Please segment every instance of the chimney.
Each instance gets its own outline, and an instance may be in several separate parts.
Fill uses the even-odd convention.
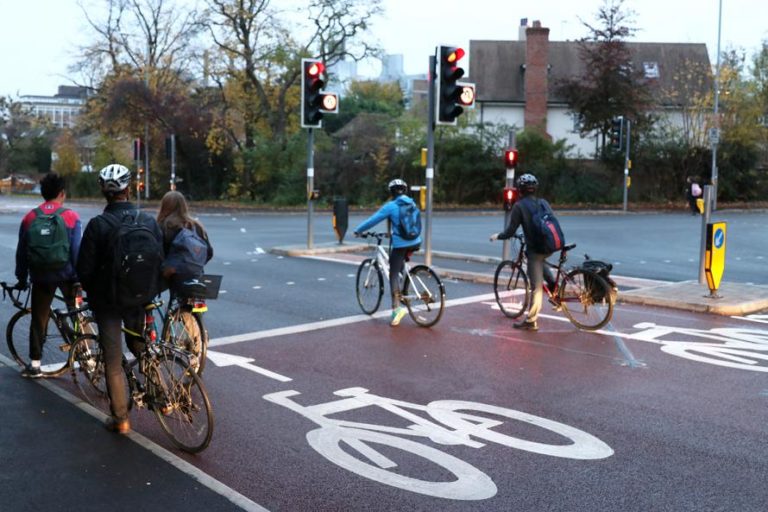
[[[526,39],[526,31],[528,23],[528,18],[521,18],[520,21],[519,29],[518,34],[518,40],[521,41],[525,41]]]
[[[533,21],[532,27],[526,28],[526,54],[524,87],[525,93],[524,128],[536,128],[546,136],[547,122],[548,76],[548,64],[549,28],[541,27],[541,21]]]

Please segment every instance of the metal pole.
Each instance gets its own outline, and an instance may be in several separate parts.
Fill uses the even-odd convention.
[[[175,134],[171,134],[170,138],[171,152],[171,171],[170,190],[175,191],[176,189],[176,153]]]
[[[629,167],[630,155],[631,125],[631,121],[625,118],[626,124],[626,134],[625,139],[626,143],[625,154],[624,179],[623,204],[623,210],[626,214],[627,210],[628,194]]]
[[[511,251],[511,241],[509,239],[503,240],[502,249],[502,260],[509,260]],[[514,168],[506,168],[506,187],[509,188],[514,186],[515,170]],[[511,219],[511,210],[507,211],[505,209],[504,218],[504,222],[503,231],[508,226]],[[515,148],[516,140],[514,131],[510,131],[509,136],[509,148]]]
[[[145,163],[145,199],[149,200],[150,194],[150,175],[149,152],[149,125],[147,121],[145,121],[144,155]],[[150,40],[148,36],[147,43],[147,59],[145,67],[145,85],[149,90],[149,76],[150,54]]]
[[[720,63],[721,59],[720,52],[722,9],[722,0],[719,0],[718,28],[717,52],[716,63],[716,69],[714,83],[714,122],[719,136],[719,131],[720,125],[718,112],[719,108],[719,83]],[[718,141],[712,139],[712,156],[711,183],[713,187],[713,191],[711,207],[713,211],[717,209],[718,176],[717,157]],[[705,200],[705,210],[709,207],[710,202]]]
[[[433,190],[434,166],[434,139],[435,117],[435,79],[436,57],[433,55],[429,57],[428,80],[428,111],[427,134],[427,153],[426,182],[427,198],[426,196],[425,235],[424,239],[425,247],[425,265],[432,265],[431,242],[432,212]]]
[[[313,247],[313,207],[312,192],[314,188],[313,145],[313,129],[308,127],[307,148],[307,213],[308,215],[307,220],[308,224],[307,229],[307,247],[312,250]]]
[[[710,221],[710,210],[706,205],[710,204],[713,194],[713,188],[710,184],[703,187],[703,198],[705,205],[704,213],[702,216],[700,250],[699,275],[698,280],[699,284],[707,284],[705,273],[705,259],[706,247],[707,225]]]

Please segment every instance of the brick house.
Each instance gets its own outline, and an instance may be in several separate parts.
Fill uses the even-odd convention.
[[[536,20],[530,28],[522,19],[518,41],[492,41],[470,40],[470,74],[467,80],[476,83],[478,121],[513,125],[519,129],[535,127],[543,131],[555,140],[566,139],[567,143],[574,146],[571,156],[594,156],[599,143],[597,134],[584,138],[578,134],[578,121],[570,111],[563,98],[558,96],[557,85],[560,80],[581,76],[584,68],[579,54],[579,43],[575,41],[549,41],[549,30]],[[654,113],[675,126],[682,127],[682,107],[676,97],[680,97],[680,81],[675,79],[675,73],[685,65],[707,70],[711,69],[706,45],[702,43],[626,43],[632,55],[632,64],[643,72],[650,85],[657,106]],[[711,88],[711,79],[707,76],[703,86]]]

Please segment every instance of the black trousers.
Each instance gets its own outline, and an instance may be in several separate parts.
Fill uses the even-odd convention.
[[[94,309],[94,313],[99,332],[99,341],[104,355],[107,390],[110,400],[110,407],[112,415],[118,421],[126,420],[128,416],[128,392],[125,374],[122,365],[123,356],[121,327],[123,323],[127,329],[140,334],[144,327],[144,310],[140,307],[121,310],[116,307],[103,307]],[[138,356],[143,348],[143,338],[139,336],[133,336],[126,333],[125,338],[127,346],[134,356]]]
[[[43,346],[45,342],[46,330],[50,314],[50,308],[53,301],[56,290],[60,289],[68,307],[74,307],[74,291],[73,283],[69,282],[64,282],[60,283],[33,283],[31,289],[31,316],[29,342],[29,356],[31,360],[42,360]]]
[[[393,248],[390,253],[389,258],[390,267],[389,272],[390,287],[392,303],[392,308],[394,309],[400,306],[401,289],[402,285],[400,275],[404,267],[404,264],[408,255],[418,250],[420,246]]]

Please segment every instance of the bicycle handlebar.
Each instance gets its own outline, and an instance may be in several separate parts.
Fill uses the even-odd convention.
[[[371,231],[367,232],[358,233],[357,236],[361,238],[368,238],[370,237],[375,238],[379,240],[384,240],[382,239],[390,238],[390,234],[389,233],[377,232],[369,232]]]
[[[19,309],[24,309],[24,306],[20,299],[21,293],[29,288],[28,287],[22,288],[18,287],[19,282],[16,285],[10,286],[5,282],[0,282],[0,286],[2,287],[3,291],[3,300],[5,300],[6,296],[10,298],[14,306]]]

